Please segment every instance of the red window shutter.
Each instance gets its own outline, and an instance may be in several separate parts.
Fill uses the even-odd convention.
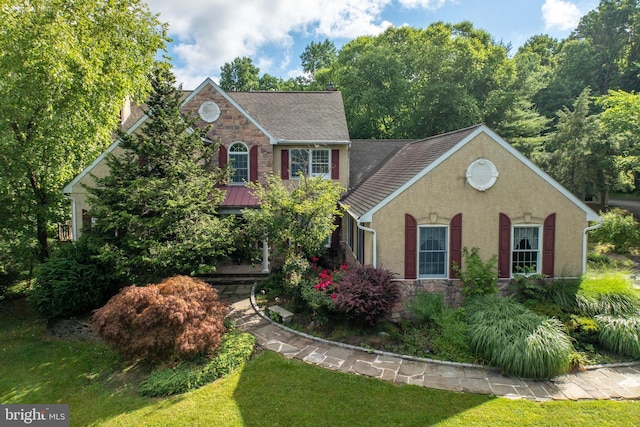
[[[83,231],[87,231],[91,230],[92,223],[92,219],[87,210],[86,209],[82,209],[82,219]]]
[[[253,146],[250,150],[249,156],[250,172],[250,181],[255,183],[258,179],[258,146]]]
[[[457,278],[456,272],[453,269],[454,261],[458,266],[462,266],[462,213],[459,213],[452,218],[450,222],[450,236],[449,240],[450,252],[450,259],[449,278]]]
[[[554,277],[554,263],[555,241],[555,233],[556,213],[548,215],[544,222],[543,233],[543,243],[542,266],[542,273],[550,277]]]
[[[405,271],[404,273],[405,279],[417,279],[417,221],[411,214],[405,214]]]
[[[224,145],[220,145],[218,156],[219,156],[219,167],[224,169],[227,165],[227,150]]]
[[[286,180],[290,179],[289,174],[289,150],[282,150],[281,153],[281,179]]]
[[[340,178],[340,171],[339,164],[340,152],[338,149],[335,149],[331,150],[331,179],[332,179],[336,180]]]
[[[499,278],[509,278],[511,275],[511,219],[505,214],[500,212],[499,225],[499,239],[498,260]]]

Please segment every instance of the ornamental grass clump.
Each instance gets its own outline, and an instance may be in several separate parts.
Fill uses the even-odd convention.
[[[570,358],[574,350],[571,339],[566,333],[561,322],[555,319],[549,319],[534,313],[512,299],[495,296],[484,296],[474,298],[467,303],[466,310],[471,349],[480,358],[501,369],[506,373],[522,377],[542,379],[550,378],[568,371],[570,367]]]
[[[227,312],[226,304],[219,300],[217,291],[202,281],[186,276],[175,276],[155,285],[151,284],[144,287],[131,286],[124,288],[103,307],[95,311],[92,318],[92,324],[95,331],[112,348],[127,358],[134,359],[144,359],[154,362],[163,362],[190,359],[203,354],[213,354],[220,344],[223,334],[227,331],[224,322]]]
[[[640,358],[640,316],[630,316],[618,317],[607,315],[599,315],[594,317],[598,325],[598,340],[601,345],[614,353],[629,356],[635,359]]]

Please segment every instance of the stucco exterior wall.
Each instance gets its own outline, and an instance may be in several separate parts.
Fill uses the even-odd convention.
[[[556,224],[554,276],[580,275],[582,263],[582,233],[587,224],[586,213],[541,177],[484,133],[481,133],[373,215],[371,226],[377,233],[377,265],[397,273],[401,279],[404,275],[404,217],[407,212],[416,218],[418,225],[439,224],[447,225],[454,215],[462,212],[462,247],[480,247],[480,254],[484,260],[498,254],[499,214],[504,213],[511,218],[513,224],[541,224],[548,215],[556,213]],[[495,164],[499,174],[494,186],[483,192],[471,187],[465,177],[467,166],[479,158],[486,158]]]

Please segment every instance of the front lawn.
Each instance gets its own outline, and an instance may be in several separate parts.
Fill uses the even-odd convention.
[[[72,426],[102,425],[107,426],[270,426],[274,425],[381,426],[472,426],[522,426],[626,426],[640,424],[640,403],[632,401],[566,401],[537,403],[484,396],[440,391],[413,386],[402,386],[368,378],[328,370],[285,358],[272,352],[262,352],[233,374],[195,391],[168,398],[146,398],[139,395],[138,385],[148,372],[142,368],[125,366],[102,344],[49,338],[43,321],[38,320],[22,300],[0,303],[0,403],[70,403]]]

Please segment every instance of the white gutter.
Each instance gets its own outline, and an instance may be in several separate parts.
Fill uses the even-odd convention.
[[[72,240],[75,241],[77,240],[77,233],[76,212],[76,200],[72,197],[70,195],[64,194],[62,195],[67,199],[71,201],[72,213]]]
[[[372,245],[373,245],[372,258],[372,266],[377,269],[377,237],[376,232],[374,229],[367,227],[363,226],[361,222],[357,221],[356,220],[357,227],[362,230],[364,231],[371,232],[373,236]]]
[[[582,269],[582,274],[586,274],[587,256],[587,240],[588,232],[596,229],[601,227],[603,223],[604,219],[599,216],[598,223],[592,226],[586,227],[583,231],[583,246]]]

